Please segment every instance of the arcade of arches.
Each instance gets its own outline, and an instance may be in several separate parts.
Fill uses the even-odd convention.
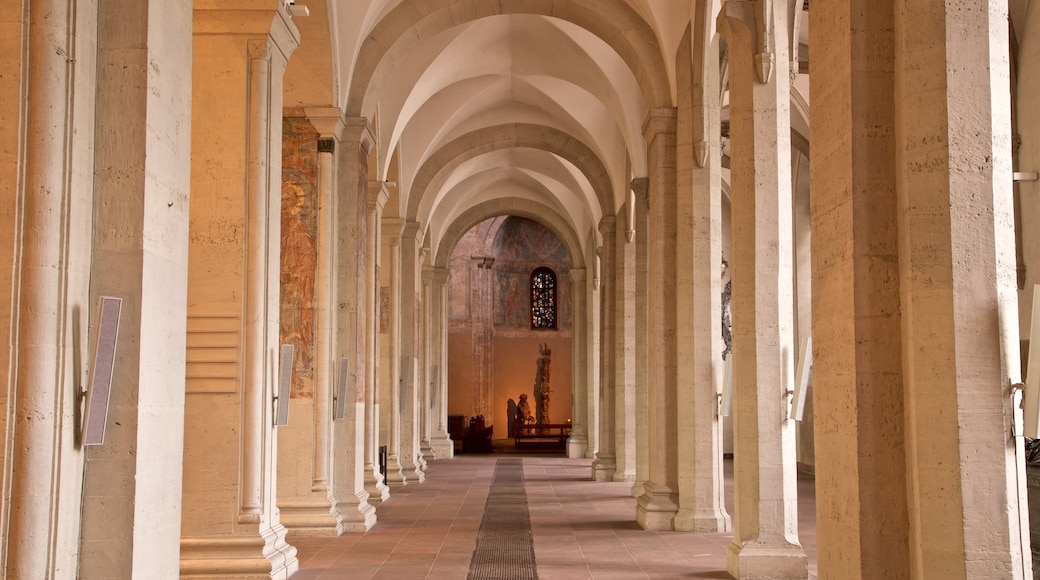
[[[532,390],[542,350],[552,351],[551,423],[570,423],[567,457],[592,459],[591,480],[632,483],[632,520],[644,529],[732,533],[727,572],[736,578],[807,578],[807,558],[798,541],[796,471],[815,476],[819,578],[1032,578],[1019,385],[1035,285],[1040,279],[1040,66],[1040,6],[1029,0],[850,0],[479,0],[15,0],[0,6],[0,263],[11,283],[0,285],[2,348],[0,564],[7,578],[286,578],[299,568],[293,537],[360,533],[379,525],[379,507],[401,485],[423,485],[430,462],[450,461],[456,449],[448,417],[484,415],[499,438],[507,432],[509,401]],[[552,273],[552,324],[532,325],[532,271]],[[118,335],[99,331],[100,298],[121,298]],[[734,513],[724,507],[723,458],[734,457]],[[81,438],[85,418],[105,436],[99,446]],[[798,372],[802,344],[811,344],[812,374]]]

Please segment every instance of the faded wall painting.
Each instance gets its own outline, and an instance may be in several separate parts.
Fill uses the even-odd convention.
[[[294,345],[292,397],[313,397],[316,306],[315,302],[317,255],[317,175],[318,171],[317,132],[305,118],[284,118],[283,123],[283,165],[281,195],[280,325],[280,342]]]
[[[543,266],[551,268],[557,275],[556,299],[557,307],[557,329],[570,328],[570,286],[567,274],[570,263],[569,252],[555,233],[535,221],[523,218],[509,217],[502,224],[495,241],[496,300],[495,304],[494,321],[497,327],[509,329],[531,329],[531,301],[530,274],[536,269]]]

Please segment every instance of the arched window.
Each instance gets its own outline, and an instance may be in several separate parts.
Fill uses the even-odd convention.
[[[556,316],[557,309],[556,300],[556,273],[548,267],[540,267],[531,272],[531,329],[557,329]]]

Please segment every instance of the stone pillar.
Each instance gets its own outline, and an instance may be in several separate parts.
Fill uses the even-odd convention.
[[[365,428],[366,400],[365,381],[367,365],[365,341],[367,322],[366,296],[367,244],[368,163],[369,153],[374,144],[372,129],[365,118],[347,118],[337,161],[338,189],[339,196],[336,203],[335,242],[336,277],[334,295],[337,306],[333,342],[333,361],[348,360],[343,419],[332,422],[333,484],[338,510],[348,531],[365,531],[375,524],[376,515],[364,486]]]
[[[648,195],[648,181],[646,177],[633,179],[630,186],[634,195],[635,239],[636,250],[635,263],[636,270],[635,291],[635,372],[635,477],[632,489],[633,497],[638,498],[645,493],[645,483],[649,477],[649,448],[650,422],[648,410],[649,401],[647,332],[648,316],[648,219],[649,200]]]
[[[616,270],[615,266],[616,246],[616,218],[612,216],[605,216],[600,220],[599,227],[603,242],[600,248],[600,321],[600,337],[599,447],[592,465],[592,477],[594,481],[613,481],[616,469],[615,442],[616,407],[615,392],[616,377],[615,372],[615,351],[617,346],[614,333],[616,321]]]
[[[399,218],[384,218],[382,225],[383,254],[389,256],[389,269],[382,271],[382,290],[389,296],[386,302],[388,326],[385,335],[381,329],[380,354],[383,362],[380,366],[381,372],[379,389],[381,401],[386,401],[387,405],[380,405],[380,443],[387,447],[387,471],[384,475],[386,485],[407,485],[408,479],[400,460],[401,436],[400,358],[401,310],[401,237],[404,230],[404,220]]]
[[[633,225],[628,218],[634,208],[626,204],[618,214],[624,218],[623,227],[615,227],[615,235],[612,241],[615,245],[615,280],[613,296],[615,305],[614,350],[615,379],[614,422],[615,459],[616,465],[613,481],[634,482],[636,470],[636,360],[636,333],[635,329],[636,307],[636,248]],[[628,239],[628,233],[632,231],[632,240]]]
[[[1012,196],[1007,3],[999,1],[969,3],[910,1],[898,3],[895,15],[895,94],[897,131],[895,135],[900,296],[908,483],[911,569],[916,575],[940,578],[1030,577],[1022,438],[1011,436],[1010,384],[1019,381],[1018,329],[1015,323],[1015,280]],[[825,411],[816,408],[817,421]]]
[[[180,497],[184,415],[184,329],[186,314],[190,125],[191,9],[187,3],[116,1],[98,13],[96,106],[91,109],[98,131],[84,131],[84,138],[94,138],[93,244],[73,234],[71,245],[83,247],[92,256],[89,263],[69,260],[69,266],[90,274],[90,296],[78,325],[73,313],[71,343],[97,337],[98,306],[101,295],[123,298],[103,445],[86,447],[82,489],[68,492],[82,496],[82,516],[51,503],[54,514],[62,514],[61,527],[79,532],[79,568],[64,561],[76,551],[60,539],[49,570],[38,575],[25,573],[40,563],[26,553],[13,551],[8,577],[99,577],[174,577],[179,565],[179,503],[164,500]],[[44,234],[56,242],[70,235],[70,228],[37,229],[38,223],[26,228],[27,238]],[[47,136],[31,131],[27,140],[36,153],[47,148]],[[50,287],[22,286],[23,296],[47,295],[62,285]],[[31,100],[38,85],[46,96],[48,81],[36,85],[35,69],[29,73]],[[91,82],[77,75],[76,92],[90,94]],[[79,288],[69,283],[69,302],[83,304]],[[32,531],[46,539],[47,521],[41,521]],[[31,475],[16,464],[11,474],[15,479]],[[149,57],[168,64],[155,72],[149,66]],[[18,311],[26,317],[35,306],[28,299]],[[39,190],[32,188],[25,193],[35,198],[31,204],[39,208]],[[33,2],[31,24],[37,19],[39,3]],[[85,356],[80,363],[92,372],[93,362]],[[83,200],[90,200],[90,186],[85,182]],[[54,481],[49,479],[30,482],[35,487]],[[36,109],[29,119],[45,120]],[[74,70],[65,63],[53,72]],[[75,122],[54,126],[65,129],[79,125]],[[41,29],[37,25],[31,29],[31,41]],[[63,453],[79,456],[63,444]],[[165,34],[168,25],[181,32]],[[15,528],[16,539],[26,531]],[[28,164],[27,173],[38,169]]]
[[[73,369],[74,360],[85,360],[92,337],[89,300],[95,107],[94,79],[97,50],[98,8],[77,10],[69,1],[6,2],[0,9],[3,79],[0,88],[7,104],[0,123],[0,192],[5,208],[0,214],[2,257],[5,275],[2,315],[5,344],[0,362],[4,377],[4,395],[0,400],[5,488],[0,503],[5,520],[0,532],[1,576],[8,578],[47,578],[75,575],[79,550],[79,515],[84,488],[83,464],[74,417],[79,410],[78,389],[89,373]],[[174,170],[183,170],[180,145],[171,144],[169,185],[181,184]],[[172,226],[184,212],[184,200],[155,188],[150,193],[180,202],[170,217]],[[182,65],[178,52],[142,45],[141,52],[154,48],[172,59],[174,70]],[[115,373],[133,372],[134,352]],[[158,556],[166,563],[171,553],[167,546]],[[148,161],[140,150],[134,161],[140,165]],[[183,234],[173,227],[170,235],[179,240]],[[99,87],[99,101],[106,101],[103,87]],[[168,12],[180,23],[176,7]],[[174,411],[179,397],[170,395]],[[143,125],[145,116],[131,118]],[[133,312],[130,324],[142,314]],[[73,91],[73,84],[86,88]]]
[[[378,382],[380,365],[380,310],[380,269],[382,230],[382,211],[390,196],[385,181],[368,181],[369,193],[366,209],[368,227],[366,241],[369,258],[366,269],[366,294],[367,312],[366,337],[366,359],[369,363],[366,368],[365,387],[366,396],[365,437],[364,477],[365,489],[370,493],[369,502],[375,504],[389,499],[389,489],[385,482],[385,475],[380,470],[378,455],[380,424],[380,391]]]
[[[701,67],[691,66],[695,48],[691,35],[686,35],[681,43],[676,67],[679,98],[677,120],[677,238],[676,242],[678,330],[678,376],[677,380],[679,509],[673,527],[679,531],[723,532],[731,530],[731,521],[724,504],[723,440],[720,407],[722,381],[721,278],[721,171],[720,112],[717,55],[700,55]],[[696,45],[700,52],[706,51],[708,42],[701,38]],[[694,79],[693,70],[702,74]]]
[[[282,79],[287,61],[300,39],[284,7],[273,10],[195,10],[193,26],[191,242],[189,248],[188,318],[183,505],[180,562],[182,578],[219,574],[247,578],[286,578],[298,569],[295,548],[285,543],[285,530],[276,507],[276,437],[272,422],[278,363]]]
[[[588,249],[586,259],[591,268],[591,284],[586,282],[586,308],[587,316],[585,325],[586,333],[585,355],[586,359],[586,392],[584,398],[587,421],[586,428],[588,443],[585,457],[594,459],[599,448],[600,394],[600,342],[601,338],[599,329],[601,321],[600,317],[601,303],[600,297],[601,285],[601,276],[600,257],[598,253],[598,230],[590,230],[586,242]]]
[[[492,405],[494,392],[494,329],[493,325],[495,276],[493,268],[495,258],[486,256],[472,256],[471,261],[472,273],[471,296],[470,300],[473,323],[473,350],[477,401],[475,406],[477,415],[483,415],[488,422],[492,421],[494,416]]]
[[[419,402],[418,409],[421,428],[420,449],[424,470],[428,460],[436,460],[431,440],[434,404],[431,399],[433,392],[433,374],[436,370],[431,358],[432,326],[431,322],[432,312],[432,282],[433,268],[429,263],[429,249],[423,248],[423,264],[421,268],[421,304],[420,333],[421,341],[419,363],[419,377],[421,381],[418,388]]]
[[[909,570],[910,521],[904,494],[892,492],[907,490],[900,316],[896,144],[894,52],[880,51],[864,54],[858,48],[865,42],[878,46],[895,46],[893,5],[882,6],[857,0],[848,5],[814,6],[812,34],[815,58],[811,63],[813,74],[830,79],[826,89],[813,94],[812,142],[819,147],[812,171],[812,334],[816,356],[812,371],[815,417],[816,443],[818,569],[821,577],[875,578],[906,576]]]
[[[788,51],[785,35],[787,19],[786,2],[729,0],[719,16],[718,25],[727,40],[729,59],[732,198],[732,274],[734,455],[736,524],[733,540],[728,552],[728,573],[739,578],[807,578],[807,558],[798,541],[795,441],[795,424],[786,418],[794,376],[792,232]]]
[[[422,484],[425,479],[420,443],[419,404],[419,363],[421,299],[421,281],[420,276],[422,244],[424,234],[418,222],[406,222],[401,237],[400,345],[400,356],[398,363],[402,370],[400,389],[400,439],[399,460],[406,473]]]
[[[338,370],[332,355],[332,306],[335,238],[333,225],[336,217],[336,182],[335,161],[336,143],[342,136],[343,127],[337,108],[317,108],[305,110],[306,118],[318,133],[317,149],[318,175],[316,255],[314,298],[314,381],[311,396],[294,396],[290,408],[289,424],[279,429],[278,484],[278,504],[281,520],[291,535],[340,535],[346,530],[336,507],[337,501],[331,480],[332,468],[332,401]],[[292,242],[283,233],[283,244]]]
[[[454,445],[447,428],[447,346],[448,342],[447,333],[448,322],[447,315],[447,286],[450,273],[448,269],[443,267],[434,267],[431,272],[430,332],[431,396],[431,444],[435,459],[453,458],[454,454]]]
[[[573,317],[572,322],[573,333],[572,338],[572,418],[571,434],[568,440],[567,453],[568,458],[584,458],[588,451],[587,423],[586,423],[589,375],[588,371],[589,365],[587,351],[587,292],[586,269],[571,268],[568,273],[571,283]]]
[[[678,509],[677,406],[677,340],[678,329],[676,244],[677,240],[676,151],[676,110],[671,108],[653,109],[644,123],[643,133],[648,149],[648,188],[649,206],[648,275],[649,281],[648,306],[648,415],[652,418],[649,431],[649,476],[644,485],[644,493],[637,501],[636,520],[643,529],[673,530],[673,519]]]

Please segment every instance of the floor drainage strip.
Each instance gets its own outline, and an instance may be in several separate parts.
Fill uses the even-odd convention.
[[[477,536],[476,545],[471,561],[467,580],[537,580],[533,542],[521,459],[498,459],[483,517]]]

